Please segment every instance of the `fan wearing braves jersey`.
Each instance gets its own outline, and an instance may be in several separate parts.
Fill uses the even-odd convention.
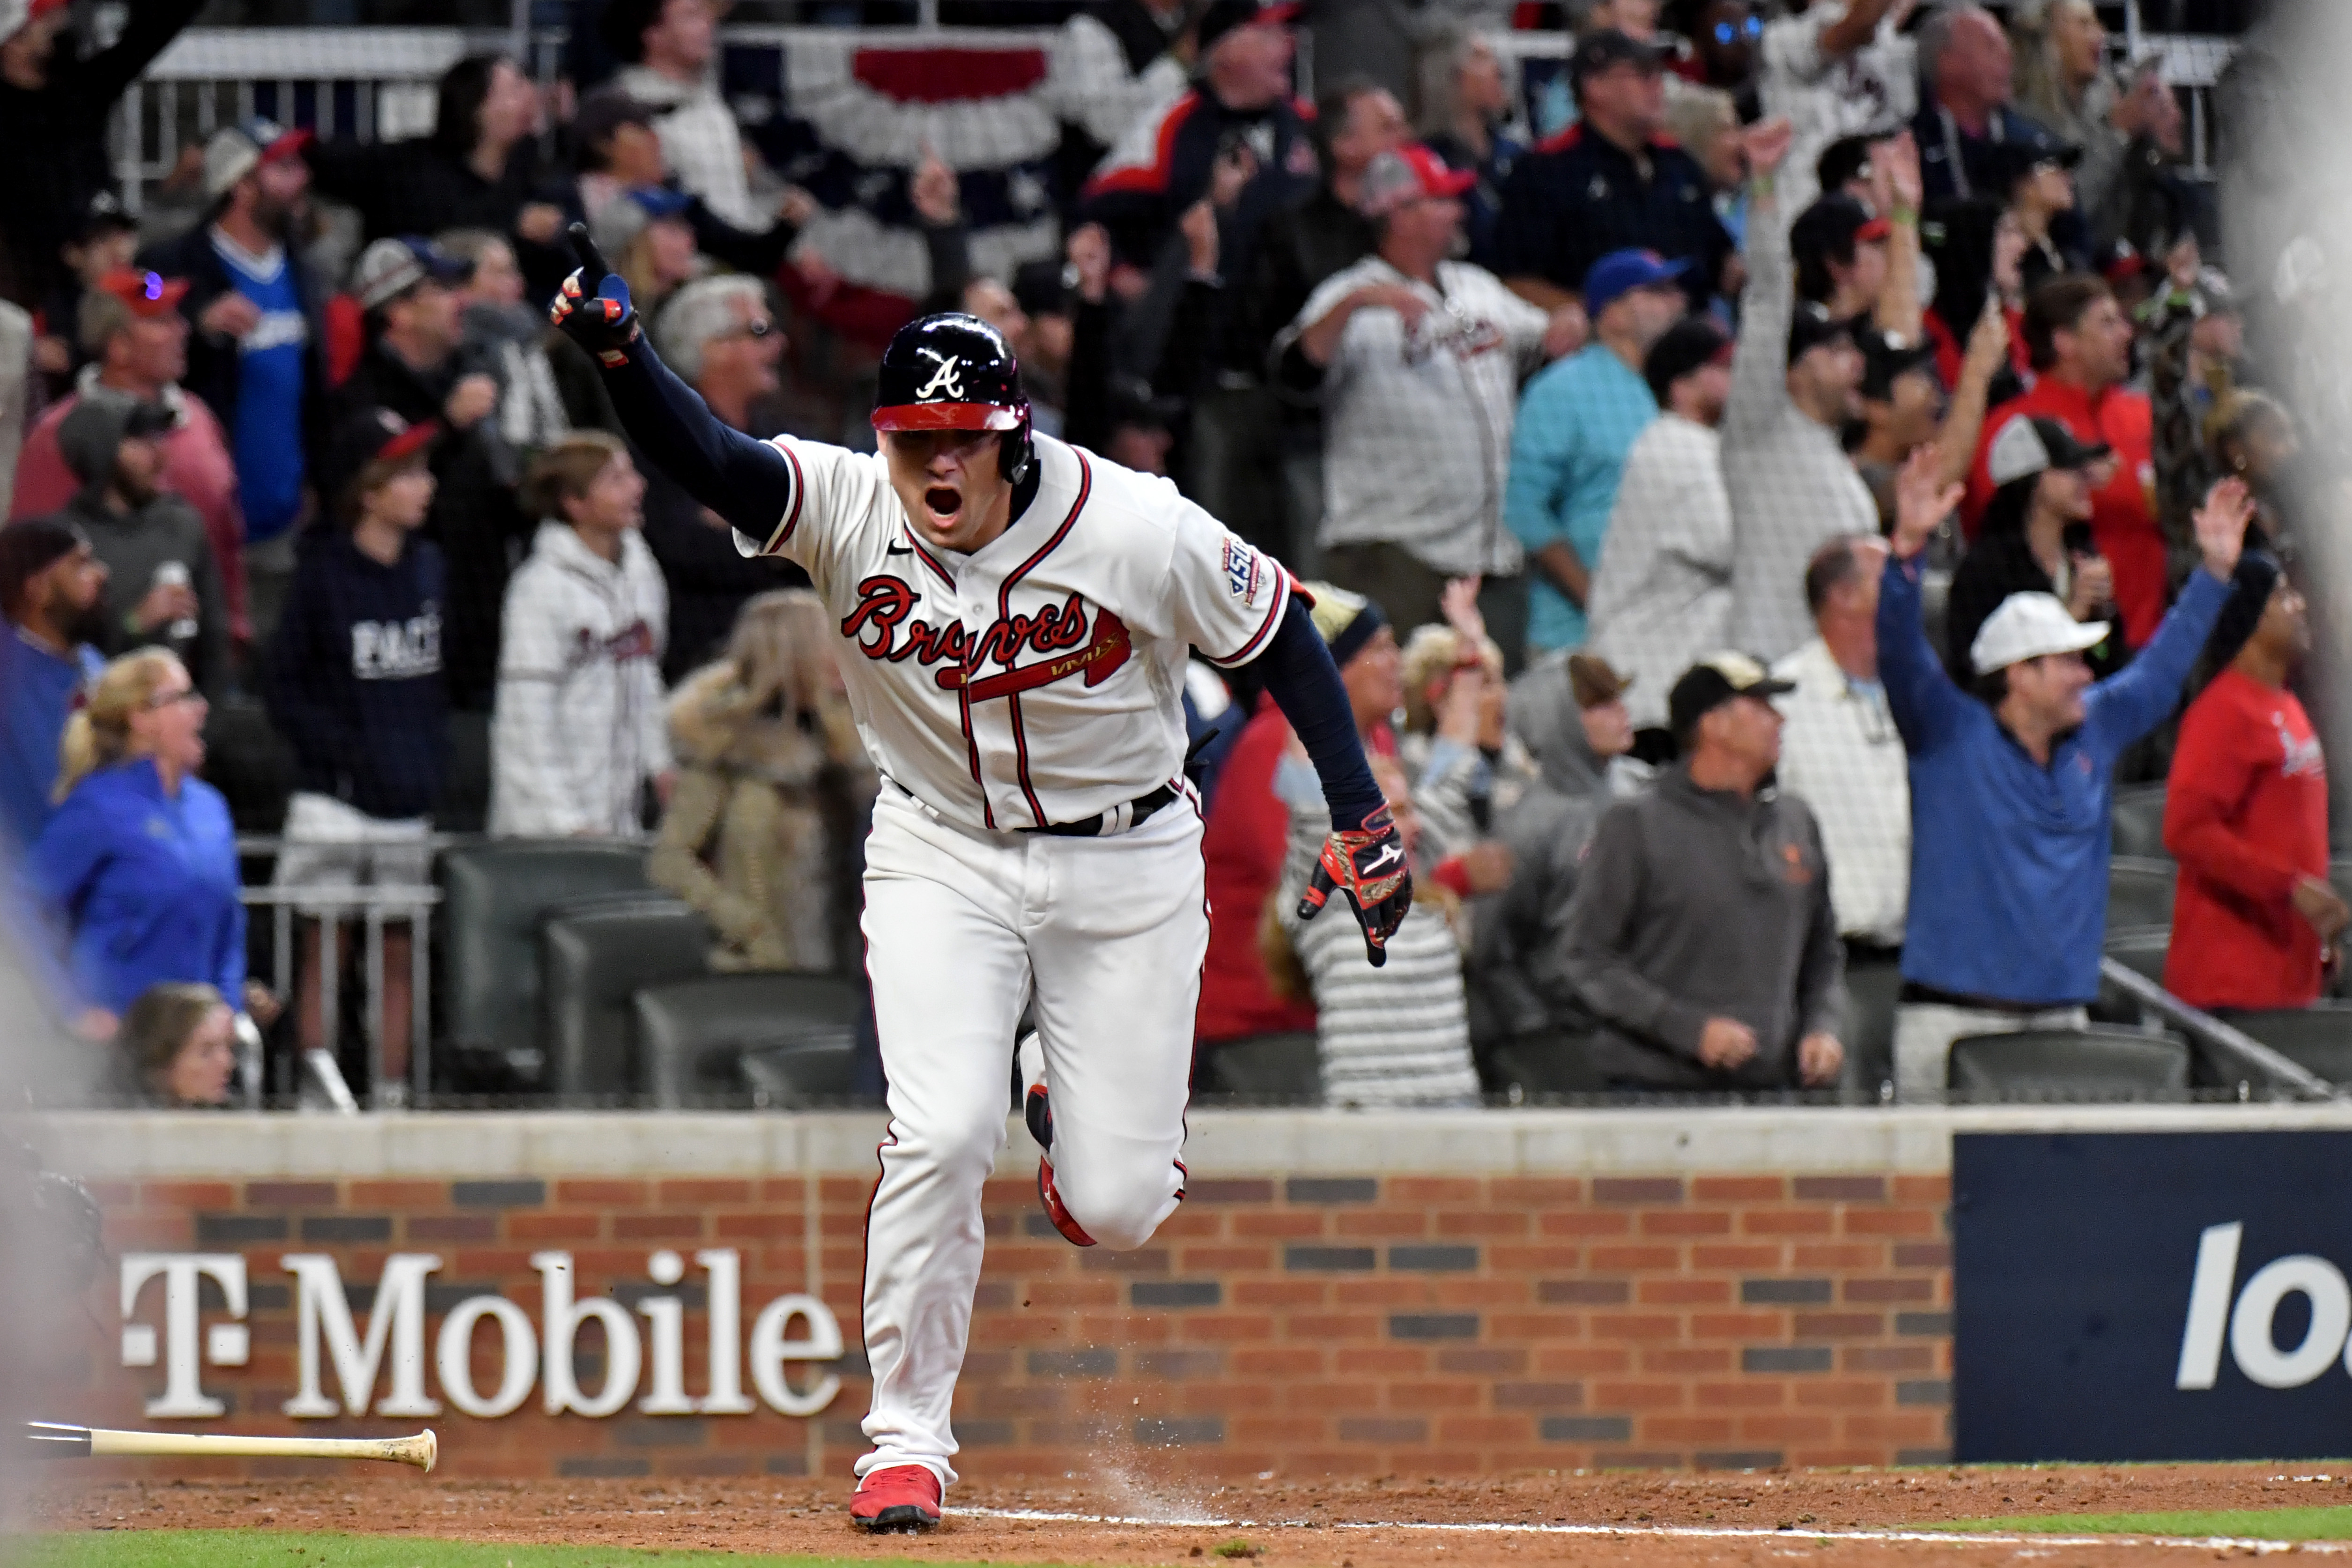
[[[1345,688],[1291,578],[1171,486],[1033,431],[1014,356],[996,330],[968,315],[929,316],[900,330],[879,364],[874,455],[784,437],[762,444],[725,426],[649,352],[622,284],[586,248],[551,314],[594,355],[623,422],[647,458],[734,527],[742,548],[801,564],[829,607],[854,717],[884,780],[867,853],[864,931],[888,1092],[889,1129],[868,1222],[863,1324],[874,1389],[852,1518],[872,1531],[928,1528],[954,1474],[950,1410],[982,1258],[981,1192],[1005,1139],[1005,1087],[1019,1062],[1043,1206],[1061,1234],[1077,1246],[1140,1247],[1180,1202],[1192,1021],[1208,929],[1199,801],[1183,779],[1182,676],[1191,648],[1226,667],[1255,662],[1313,759],[1335,823],[1301,906],[1307,916],[1344,892],[1376,965],[1412,901],[1404,850],[1360,749]],[[1025,1007],[1035,1031],[1013,1039]]]

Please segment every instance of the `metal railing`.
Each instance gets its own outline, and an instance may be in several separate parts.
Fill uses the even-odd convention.
[[[521,57],[537,78],[551,82],[560,72],[566,36],[563,30],[519,26],[503,31],[438,27],[272,27],[189,29],[173,41],[117,108],[113,131],[114,165],[127,205],[139,211],[147,187],[171,174],[186,146],[200,145],[217,128],[259,114],[314,130],[321,136],[385,141],[424,134],[432,128],[436,78],[452,63],[470,53],[495,49]],[[2211,88],[2236,48],[2232,39],[2141,32],[2134,5],[2121,51],[2126,58],[2162,58],[2166,80],[2188,93],[2192,174],[2208,177]],[[914,27],[887,29],[754,25],[724,29],[723,43],[784,47],[855,35],[1001,47],[1043,47],[1058,35],[1044,28],[943,29],[936,26],[936,0],[927,0]],[[1512,32],[1496,36],[1498,50],[1512,62],[1561,58],[1568,47],[1561,32]],[[1300,70],[1304,89],[1312,91],[1312,47],[1301,47]]]
[[[434,886],[311,887],[273,885],[243,889],[241,899],[249,909],[268,909],[272,922],[274,989],[289,1009],[299,1009],[294,995],[298,951],[294,938],[296,920],[315,920],[320,926],[318,1004],[322,1031],[318,1048],[331,1063],[338,1058],[341,1032],[341,949],[345,925],[356,922],[362,931],[366,1003],[364,1017],[368,1104],[374,1109],[423,1100],[431,1089],[431,921],[443,894]],[[385,926],[404,921],[410,926],[410,1053],[404,1094],[391,1095],[385,1073]],[[279,1093],[293,1092],[295,1084],[279,1084]]]

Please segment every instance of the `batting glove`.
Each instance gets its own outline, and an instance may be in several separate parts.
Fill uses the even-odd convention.
[[[641,333],[625,281],[616,274],[605,273],[593,293],[586,290],[586,267],[573,270],[565,279],[550,311],[550,321],[608,368],[625,363]]]
[[[1324,908],[1335,890],[1343,891],[1364,933],[1369,963],[1377,968],[1385,964],[1385,944],[1401,925],[1412,903],[1412,884],[1404,843],[1386,805],[1366,818],[1361,829],[1330,833],[1296,911],[1301,921],[1311,920]]]

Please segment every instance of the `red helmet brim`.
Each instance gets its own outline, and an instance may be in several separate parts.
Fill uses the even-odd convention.
[[[874,409],[871,423],[874,429],[887,431],[942,430],[1009,431],[1020,428],[1025,410],[983,404],[941,402],[890,405]]]

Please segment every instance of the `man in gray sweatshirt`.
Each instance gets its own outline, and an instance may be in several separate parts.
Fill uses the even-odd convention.
[[[1780,754],[1781,720],[1769,700],[1791,689],[1750,657],[1713,654],[1682,676],[1669,697],[1669,719],[1683,761],[1663,773],[1648,795],[1612,805],[1599,821],[1568,916],[1563,965],[1601,1027],[1591,1045],[1594,1066],[1614,1089],[1696,1092],[1824,1087],[1835,1082],[1844,1052],[1834,1032],[1843,1010],[1843,949],[1830,900],[1828,867],[1816,821],[1802,802],[1763,790]]]

